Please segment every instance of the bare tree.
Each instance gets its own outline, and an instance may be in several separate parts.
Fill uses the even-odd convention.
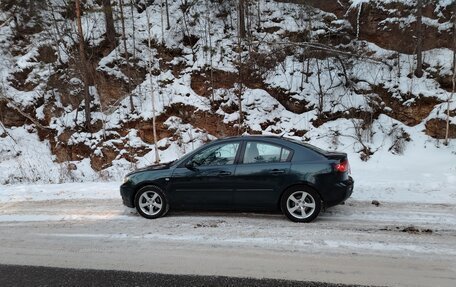
[[[211,11],[210,7],[209,2],[208,0],[205,0],[206,15],[205,19],[206,23],[204,31],[205,31],[205,35],[207,50],[209,54],[209,58],[210,80],[211,102],[212,105],[214,102],[214,88],[213,57],[213,51],[212,36],[211,32],[212,28],[211,21]]]
[[[162,40],[161,38],[162,45],[164,45],[164,23],[163,8],[164,4],[163,6],[163,0],[160,0],[160,11],[161,27],[161,36]]]
[[[245,0],[239,0],[238,5],[238,36],[243,39],[246,37],[245,17]]]
[[[311,42],[312,22],[312,17],[311,10],[310,6],[304,3],[304,4],[300,5],[296,19],[300,19],[298,23],[297,21],[297,25],[304,27],[306,27],[307,34],[307,38],[301,40]],[[309,68],[311,63],[310,57],[306,57],[306,47],[300,47],[302,52],[301,53],[301,59],[302,63],[301,72],[301,83],[300,87],[302,91],[304,88],[304,83],[308,83],[308,80],[310,72]],[[307,69],[305,72],[305,66]],[[305,64],[307,61],[307,66]]]
[[[170,28],[169,12],[168,1],[169,0],[165,0],[166,17],[166,20],[167,24],[166,29],[169,30]]]
[[[155,101],[152,76],[153,76],[152,69],[153,71],[153,63],[152,58],[153,60],[152,49],[152,36],[150,31],[151,29],[151,23],[148,10],[146,7],[147,28],[148,34],[148,67],[150,86],[151,91],[152,111],[152,116],[153,134],[153,138],[155,149],[155,163],[158,163],[160,160],[158,151],[157,140],[156,125],[155,102]]]
[[[450,103],[453,99],[456,88],[456,6],[454,7],[453,16],[453,63],[452,84],[452,90],[447,100],[446,120],[446,124],[445,137],[444,144],[447,145],[449,144],[449,130],[450,124],[449,126],[450,120]]]
[[[183,32],[185,36],[190,37],[190,34],[188,26],[187,14],[190,8],[190,6],[187,0],[181,0],[180,11],[181,9],[183,20],[184,30]]]
[[[21,115],[29,120],[38,128],[44,130],[49,130],[50,128],[41,124],[35,119],[30,115],[25,112],[19,107],[14,104],[13,101],[6,97],[0,95],[0,98],[5,99],[8,104],[11,107],[15,110]],[[5,131],[7,130],[5,129],[4,129]]]
[[[63,25],[58,22],[56,15],[59,15],[55,10],[54,4],[52,4],[50,0],[46,0],[49,14],[52,22],[52,26],[47,26],[47,32],[49,37],[54,43],[55,47],[65,47],[64,38],[67,37],[71,39],[75,43],[76,41],[73,36],[73,28],[65,22]],[[62,54],[69,58],[72,57],[66,49],[58,49],[57,56],[58,62],[62,65],[64,65],[64,61],[62,58]]]
[[[316,63],[317,71],[317,77],[318,89],[316,89],[318,97],[317,115],[320,116],[322,115],[324,108],[324,104],[325,94],[326,94],[324,90],[322,85],[321,78],[322,70],[320,66],[319,61],[317,58],[315,62]]]
[[[251,1],[246,0],[248,1],[243,0],[247,3],[244,4],[244,13],[246,29],[246,33],[248,38],[252,37],[251,36],[251,21],[250,12],[251,14],[250,7],[250,3]]]
[[[242,38],[238,37],[238,78],[237,83],[238,81],[238,86],[236,90],[236,94],[238,102],[239,120],[239,126],[238,131],[240,134],[243,130],[243,124],[244,120],[243,115],[242,101],[243,87],[243,75],[242,54],[241,39]]]
[[[83,79],[84,85],[83,83],[84,88],[83,88],[85,104],[85,127],[89,130],[91,119],[91,112],[90,108],[91,98],[89,92],[89,80],[88,69],[85,51],[84,37],[83,33],[81,17],[81,13],[80,0],[75,0],[76,15],[79,44],[80,69]]]
[[[325,108],[329,103],[333,107],[337,102],[335,99],[331,100],[330,96],[333,95],[333,91],[337,88],[344,85],[347,81],[344,74],[334,70],[333,68],[338,60],[336,56],[333,58],[326,58],[326,60],[320,60],[317,58],[311,59],[315,62],[315,66],[316,84],[312,80],[310,84],[316,93],[318,97],[317,110],[317,116],[320,117],[324,116]],[[339,63],[342,65],[340,60]],[[326,63],[326,67],[324,66]]]
[[[119,1],[120,16],[121,22],[122,36],[122,40],[124,48],[124,56],[127,62],[129,61],[129,56],[128,52],[126,35],[125,20],[123,9],[124,3],[124,1],[122,0]]]
[[[112,10],[111,0],[103,0],[102,2],[104,15],[105,17],[106,35],[106,39],[110,48],[114,49],[116,45],[116,31],[115,31],[113,15]]]
[[[8,17],[5,22],[9,22],[11,20],[15,23],[13,31],[16,34],[20,34],[24,32],[32,26],[38,26],[42,27],[43,22],[42,15],[40,12],[42,8],[46,7],[49,3],[46,1],[20,0],[2,0],[0,3],[0,10],[4,12],[9,12],[4,15]]]
[[[239,116],[239,128],[238,130],[240,134],[243,129],[243,120],[244,122],[243,115],[242,101],[243,87],[243,76],[242,53],[242,40],[246,38],[245,15],[245,0],[239,0],[238,3],[238,61],[238,86],[236,92],[238,102]]]
[[[182,13],[183,25],[183,33],[185,38],[186,36],[190,43],[191,40],[191,36],[189,28],[189,23],[188,14],[191,8],[196,2],[197,1],[190,3],[186,0],[181,0],[181,2],[180,9]],[[196,54],[195,48],[194,45],[190,45],[192,52],[193,57],[195,58]]]
[[[366,161],[379,149],[377,148],[374,152],[369,144],[368,144],[372,136],[372,132],[371,132],[369,127],[366,128],[366,119],[361,120],[352,118],[351,121],[353,125],[354,130],[354,134],[343,134],[343,136],[351,138],[355,140],[362,148],[356,152],[360,154],[361,160]]]
[[[260,30],[261,28],[261,8],[260,4],[261,4],[260,0],[257,0],[257,29]]]
[[[416,12],[417,22],[416,27],[416,31],[417,43],[416,48],[417,64],[415,72],[415,76],[419,78],[423,76],[422,64],[422,60],[423,38],[423,33],[422,16],[423,4],[423,0],[417,0]]]
[[[135,36],[136,32],[135,23],[134,8],[135,0],[130,0],[131,17],[132,21],[132,43],[133,47],[132,48],[133,52],[132,53],[133,61],[135,61],[136,57],[136,40]]]
[[[122,40],[124,48],[124,57],[126,62],[127,78],[127,89],[129,93],[130,111],[133,112],[134,110],[133,96],[131,92],[130,91],[130,81],[131,81],[129,72],[130,70],[130,62],[127,44],[126,30],[125,25],[125,20],[123,8],[124,4],[124,0],[120,0],[119,2],[120,12],[121,23],[122,35]]]

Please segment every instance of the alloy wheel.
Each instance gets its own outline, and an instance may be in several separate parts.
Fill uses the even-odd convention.
[[[142,193],[139,198],[139,206],[142,212],[144,212],[146,215],[153,216],[157,214],[162,210],[163,206],[163,200],[159,194],[153,191],[149,191]]]
[[[294,217],[298,219],[305,219],[311,216],[315,212],[316,206],[315,200],[312,195],[305,191],[296,191],[289,196],[287,200],[286,207],[289,213]]]

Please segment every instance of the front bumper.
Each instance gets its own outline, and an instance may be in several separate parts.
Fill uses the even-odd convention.
[[[350,197],[352,195],[354,186],[354,181],[353,179],[350,175],[347,180],[340,182],[334,185],[331,191],[330,197],[326,199],[324,203],[325,207],[329,207],[340,204]]]
[[[134,208],[134,190],[129,181],[120,186],[120,192],[122,199],[124,205],[131,208]]]

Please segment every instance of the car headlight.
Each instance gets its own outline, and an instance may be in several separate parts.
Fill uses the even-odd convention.
[[[130,180],[130,178],[126,176],[125,176],[123,180],[123,184],[124,184]]]

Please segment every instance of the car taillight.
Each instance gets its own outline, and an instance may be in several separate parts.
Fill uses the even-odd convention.
[[[348,160],[346,160],[344,161],[334,165],[336,171],[341,172],[347,172],[348,170],[348,173],[350,169]]]

